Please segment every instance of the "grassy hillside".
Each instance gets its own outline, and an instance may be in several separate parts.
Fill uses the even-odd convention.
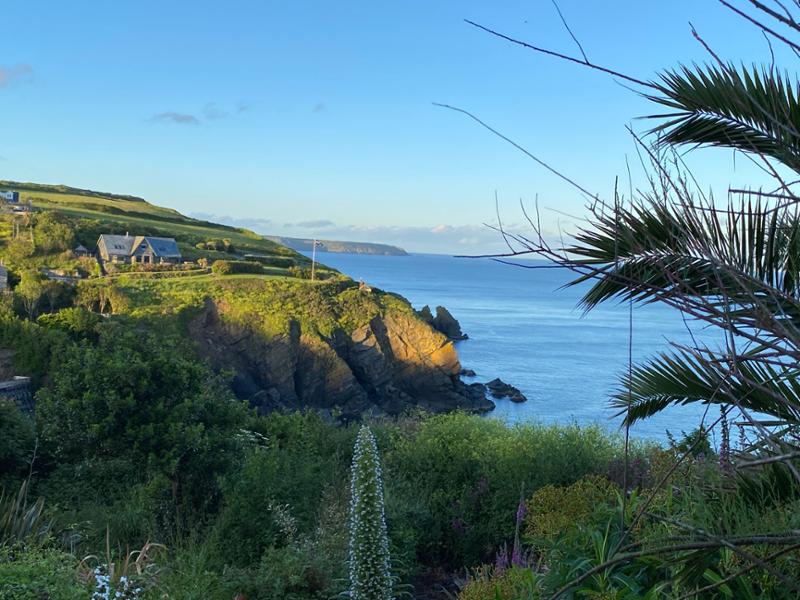
[[[248,230],[189,218],[172,209],[158,206],[136,197],[82,190],[71,187],[0,181],[0,189],[19,191],[22,203],[31,202],[35,210],[53,211],[67,217],[75,224],[76,240],[92,250],[100,233],[124,233],[154,235],[176,238],[185,257],[195,259],[209,253],[196,251],[196,244],[216,239],[228,239],[238,252],[291,257],[301,264],[308,263],[307,259],[298,253]],[[10,237],[11,229],[7,215],[0,230],[1,237]]]
[[[248,230],[186,217],[175,210],[155,205],[137,197],[78,189],[72,187],[0,181],[0,189],[18,191],[22,202],[31,204],[34,210],[31,216],[0,212],[0,259],[14,271],[43,267],[73,271],[81,266],[69,252],[80,243],[93,252],[98,238],[103,233],[159,236],[176,238],[185,261],[205,260],[210,264],[219,259],[236,260],[247,258],[260,261],[266,265],[264,276],[290,275],[289,266],[307,270],[310,266],[310,260],[296,251]],[[64,236],[63,243],[52,244],[52,225],[54,221],[65,225],[71,233]],[[321,265],[318,271],[322,278],[335,272]],[[14,221],[22,233],[17,241],[12,239]],[[49,215],[41,233],[37,229],[44,215]]]

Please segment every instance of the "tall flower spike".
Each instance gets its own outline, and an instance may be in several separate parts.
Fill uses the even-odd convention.
[[[385,520],[382,475],[376,441],[370,429],[366,426],[361,426],[355,444],[351,475],[350,540],[349,552],[350,556],[350,588],[349,595],[352,600],[392,600],[392,580],[390,569],[389,546]]]

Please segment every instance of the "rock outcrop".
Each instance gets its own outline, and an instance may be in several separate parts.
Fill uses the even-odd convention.
[[[520,403],[528,401],[525,396],[519,389],[512,385],[508,384],[497,378],[485,384],[486,388],[495,399],[508,398],[513,402]]]
[[[485,412],[494,408],[494,403],[474,385],[469,386],[460,381],[461,366],[453,343],[410,311],[387,310],[351,332],[339,329],[327,338],[309,330],[305,332],[297,321],[290,321],[288,331],[272,335],[266,334],[253,324],[243,324],[227,317],[225,303],[208,300],[203,309],[189,324],[189,330],[201,353],[215,368],[234,372],[233,388],[238,397],[248,400],[261,411],[311,409],[341,413],[344,419],[367,413],[396,415],[416,406],[434,413],[460,409],[474,412]]]
[[[420,317],[438,331],[442,333],[451,340],[458,341],[468,339],[467,335],[463,333],[460,324],[444,306],[436,306],[436,315],[434,316],[428,305],[416,312]]]

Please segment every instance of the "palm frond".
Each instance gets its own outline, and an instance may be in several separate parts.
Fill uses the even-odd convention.
[[[737,68],[729,64],[724,66],[681,66],[678,70],[662,73],[660,81],[655,83],[658,93],[647,95],[647,98],[670,109],[671,113],[649,116],[667,120],[652,130],[663,135],[662,144],[690,144],[729,147],[775,159],[795,171],[800,171],[800,89],[795,81],[771,68],[745,67]]]
[[[647,302],[668,298],[701,299],[700,306],[745,322],[751,327],[758,322],[782,321],[800,327],[800,217],[794,209],[771,210],[757,202],[730,203],[727,209],[700,207],[684,202],[652,201],[597,214],[590,228],[582,229],[575,237],[576,243],[565,250],[578,257],[574,263],[585,271],[568,285],[575,285],[588,281],[594,282],[580,302],[587,311],[600,303],[614,298]]]
[[[791,424],[800,424],[800,373],[794,365],[780,366],[744,360],[731,369],[723,356],[720,360],[698,357],[685,351],[662,353],[645,363],[634,368],[629,376],[624,376],[619,390],[611,402],[630,423],[647,418],[672,405],[684,405],[692,403],[707,403],[741,407],[750,411],[770,415]]]

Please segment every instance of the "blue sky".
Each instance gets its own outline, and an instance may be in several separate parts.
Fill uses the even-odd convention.
[[[494,219],[495,189],[507,223],[520,223],[519,198],[571,214],[585,214],[583,198],[563,182],[461,115],[431,105],[441,101],[469,109],[593,191],[611,194],[615,175],[624,176],[626,155],[634,161],[635,149],[625,125],[643,131],[648,124],[634,118],[652,112],[652,106],[608,77],[510,45],[464,24],[465,17],[538,45],[574,54],[575,48],[549,0],[518,2],[318,2],[226,1],[4,2],[0,43],[0,179],[57,183],[137,195],[184,212],[246,225],[265,233],[396,243],[418,252],[476,253],[502,249],[502,242],[481,224]],[[561,0],[561,9],[592,60],[643,78],[680,62],[705,61],[706,53],[690,34],[689,20],[722,57],[746,61],[770,59],[765,38],[713,0],[633,1]],[[753,181],[754,169],[724,150],[693,152],[688,158],[701,181],[717,190]],[[548,230],[571,226],[570,219],[546,209],[541,215]]]

